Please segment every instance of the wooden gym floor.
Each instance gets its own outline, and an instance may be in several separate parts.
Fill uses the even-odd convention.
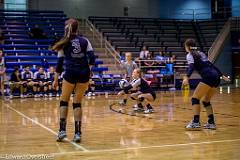
[[[217,130],[185,131],[184,126],[192,119],[192,109],[190,103],[191,92],[185,91],[158,92],[157,99],[153,104],[155,108],[155,113],[150,115],[136,114],[132,114],[132,108],[133,102],[129,100],[128,105],[122,114],[117,111],[121,108],[115,103],[119,100],[114,96],[97,96],[93,99],[85,98],[83,102],[83,113],[82,142],[78,144],[71,142],[73,135],[73,124],[72,107],[70,107],[67,132],[68,134],[68,139],[61,143],[55,141],[58,128],[58,106],[59,100],[55,98],[39,99],[15,99],[7,101],[0,100],[0,159],[10,159],[19,158],[26,159],[31,156],[34,157],[43,156],[42,159],[62,159],[115,160],[127,160],[131,159],[142,160],[160,160],[180,160],[197,159],[212,160],[216,159],[227,160],[240,159],[240,89],[231,89],[229,93],[228,89],[223,89],[224,92],[216,94],[212,102],[215,112],[217,126]],[[206,114],[203,109],[201,116],[202,125],[206,120]]]

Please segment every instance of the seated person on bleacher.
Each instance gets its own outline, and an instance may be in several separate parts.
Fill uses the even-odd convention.
[[[19,89],[20,91],[20,97],[23,98],[25,97],[23,93],[24,93],[23,80],[22,82],[20,75],[19,70],[16,66],[16,69],[15,67],[10,77],[10,98],[13,98],[13,92],[15,89]]]
[[[176,62],[176,55],[172,55],[170,58],[170,63],[175,64]]]
[[[49,97],[53,97],[51,96],[54,95],[59,96],[59,86],[56,87],[56,89],[53,88],[52,83],[54,81],[54,77],[56,73],[55,70],[55,68],[51,66],[48,70],[47,75],[47,83],[48,87]]]
[[[147,60],[145,61],[144,61],[144,65],[146,70],[152,70],[153,69],[152,65],[153,67],[155,63],[154,61],[152,53],[153,54],[152,52],[149,52],[147,56],[144,60]]]
[[[148,51],[146,46],[143,46],[139,56],[139,59],[146,59],[149,53],[149,51]]]
[[[44,33],[44,31],[39,27],[40,26],[36,24],[33,29],[32,27],[29,33],[30,38],[35,39],[46,39],[47,37],[46,33]]]
[[[46,80],[47,80],[46,74],[43,68],[41,67],[40,67],[37,72],[34,73],[34,80],[35,84],[33,89],[35,94],[35,97],[42,97],[44,95],[45,97],[49,96],[47,94],[48,85],[46,84],[48,84]]]
[[[23,93],[25,96],[28,89],[33,89],[34,84],[35,84],[33,80],[33,73],[27,65],[21,73],[21,77],[24,89],[24,93]]]
[[[144,65],[144,62],[142,61],[140,61],[146,59],[149,53],[149,51],[148,51],[146,46],[143,46],[140,53],[138,58],[136,58],[136,61],[139,65],[140,66]]]
[[[166,59],[165,55],[163,51],[161,51],[160,50],[159,55],[156,56],[155,59],[156,60],[158,65],[165,65],[167,57]]]

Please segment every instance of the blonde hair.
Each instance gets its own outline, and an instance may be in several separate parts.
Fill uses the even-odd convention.
[[[140,79],[142,76],[142,70],[141,72],[140,68],[135,68],[137,69],[133,69],[139,74]]]

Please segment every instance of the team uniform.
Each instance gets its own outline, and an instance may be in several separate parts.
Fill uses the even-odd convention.
[[[63,69],[62,67],[65,60],[64,68],[65,74],[64,72],[63,78],[70,83],[74,84],[79,83],[85,83],[89,81],[90,77],[90,70],[89,65],[94,65],[95,61],[95,57],[94,54],[93,49],[89,41],[84,37],[80,36],[76,36],[64,49],[58,52],[58,64],[56,68],[57,73],[61,73]]]
[[[37,93],[36,98],[38,95],[40,91],[41,93],[41,90],[45,90],[44,91],[45,96],[47,96],[46,92],[47,90],[46,86],[47,84],[47,79],[46,74],[45,72],[41,73],[37,71],[37,72],[34,73],[34,77],[35,87],[37,88],[36,95]],[[41,94],[40,95],[41,97]]]
[[[25,71],[21,72],[21,79],[24,81],[29,82],[33,80],[33,72],[29,71]]]
[[[147,81],[142,78],[138,78],[140,79],[136,79],[131,82],[128,86],[123,89],[126,95],[127,93],[128,95],[129,90],[133,89],[136,90],[140,91],[142,93],[150,93],[153,97],[155,101],[156,97],[156,94],[149,85]]]
[[[137,92],[132,94],[131,97],[134,100],[138,100],[134,97],[136,96],[138,97],[142,95],[140,94],[150,94],[152,96],[153,100],[153,102],[156,98],[156,94],[152,89],[146,80],[142,78],[140,78],[132,80],[130,84],[126,87],[125,86],[123,90],[125,94],[128,94],[130,90],[137,90]],[[145,111],[143,112],[146,113],[153,113],[153,109],[151,105],[149,104],[147,104],[147,110],[142,109],[144,108],[141,103],[142,101],[143,103],[144,99],[143,97],[137,99],[141,102],[134,106],[134,110],[136,111]]]
[[[66,80],[69,83],[77,85],[80,83],[82,84],[82,90],[77,92],[84,92],[85,92],[85,86],[87,90],[88,83],[90,79],[91,71],[89,65],[94,65],[95,63],[95,58],[92,46],[88,39],[82,36],[77,35],[73,35],[75,36],[68,42],[64,48],[58,51],[58,60],[56,70],[57,73],[62,73],[64,67],[63,82],[63,86]],[[62,141],[62,139],[66,137],[66,118],[60,118],[60,127],[58,135],[57,141]],[[73,140],[73,141],[78,142],[80,141],[81,137],[81,120],[76,121],[75,119],[75,134]],[[64,100],[60,101],[60,110],[64,110],[64,112],[67,105],[68,107],[68,102]],[[77,112],[81,107],[81,102],[75,102],[77,103],[73,103],[73,110]],[[78,93],[74,96],[79,95],[79,93]],[[64,90],[61,91],[64,92]]]
[[[47,77],[47,81],[46,79],[49,91],[49,95],[50,97],[53,95],[53,91],[55,95],[56,93],[56,96],[59,96],[59,88],[56,88],[56,90],[52,88],[52,84],[54,80],[55,74],[57,73],[53,72],[47,72],[46,77]]]
[[[190,77],[195,69],[198,72],[202,78],[201,82],[210,86],[211,87],[218,87],[220,83],[220,77],[223,75],[220,70],[211,63],[208,59],[206,55],[202,52],[194,52],[192,53],[188,53],[186,57],[188,64],[187,77]]]
[[[220,70],[211,63],[203,52],[197,51],[195,51],[191,53],[188,53],[186,57],[189,67],[188,65],[187,77],[190,77],[194,70],[196,70],[200,75],[202,79],[201,80],[202,83],[207,85],[211,88],[215,88],[219,86],[220,82],[220,77],[223,76],[223,75]],[[216,126],[214,121],[214,117],[210,100],[206,99],[206,103],[203,99],[202,103],[208,113],[208,122],[204,126],[205,129],[216,129]],[[201,126],[199,121],[200,115],[200,113],[198,114],[195,113],[193,119],[186,127],[187,130],[197,130],[201,129]],[[200,107],[200,101],[202,97],[194,97],[193,95],[192,100],[192,106],[196,105],[196,106]],[[194,93],[197,95],[198,92]]]

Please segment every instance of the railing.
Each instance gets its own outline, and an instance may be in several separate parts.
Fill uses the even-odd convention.
[[[105,47],[105,53],[112,56],[114,59],[115,65],[120,64],[120,59],[121,57],[117,51],[116,53],[116,51],[112,45],[108,42],[106,38],[105,39],[101,32],[99,32],[97,28],[87,19],[84,19],[84,21],[85,29],[89,29],[90,32],[92,32],[92,37],[95,42],[95,40],[99,41],[100,45],[101,48]]]
[[[231,29],[231,19],[229,19],[225,24],[223,28],[222,29],[213,43],[211,47],[208,52],[208,57],[211,62],[214,62],[220,53],[220,52],[224,46],[224,44],[226,41],[226,40],[230,33]]]

